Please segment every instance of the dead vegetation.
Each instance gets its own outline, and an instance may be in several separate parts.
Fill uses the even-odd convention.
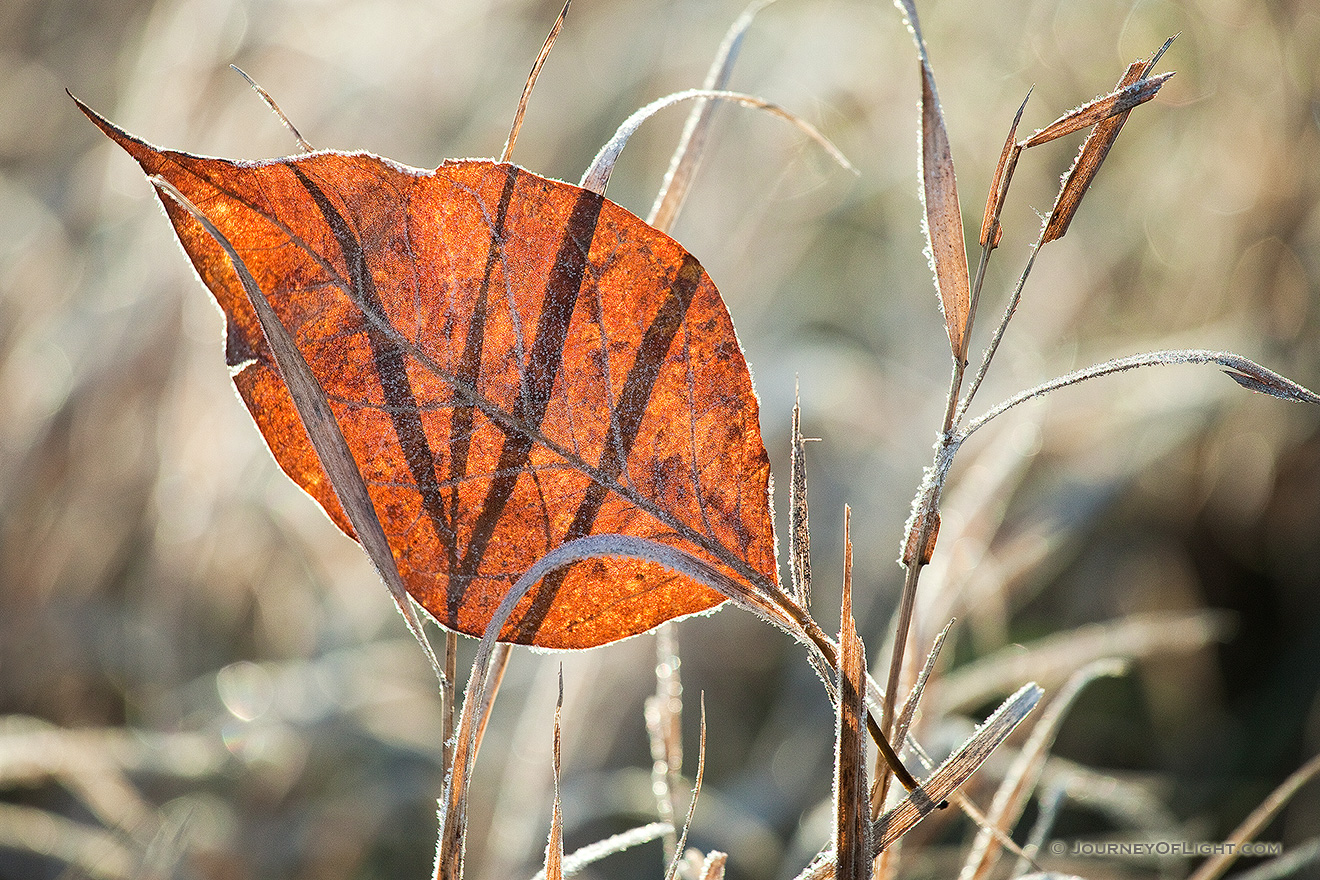
[[[376,9],[367,28],[350,8],[177,4],[100,9],[79,20],[63,7],[15,6],[9,131],[6,208],[0,324],[7,454],[0,468],[4,686],[2,876],[422,876],[430,870],[443,724],[431,675],[357,551],[277,475],[230,393],[216,350],[219,328],[141,188],[56,101],[62,84],[156,140],[221,155],[282,155],[289,141],[225,67],[232,59],[259,78],[314,140],[433,164],[440,154],[491,153],[546,21],[546,10]],[[1020,843],[1099,838],[1219,841],[1314,751],[1316,533],[1314,412],[1243,394],[1209,370],[1159,370],[1067,390],[1030,414],[1005,416],[966,443],[940,500],[939,542],[910,601],[912,636],[889,687],[906,694],[947,620],[959,617],[912,724],[935,759],[951,752],[992,708],[1030,679],[1047,689],[1043,710],[963,791]],[[964,193],[987,191],[1004,128],[1032,80],[1025,130],[1111,85],[1117,68],[1181,28],[1163,111],[1137,113],[1064,240],[1045,252],[980,400],[986,405],[1061,372],[1137,350],[1180,351],[1191,342],[1242,351],[1314,385],[1317,166],[1311,66],[1320,30],[1307,11],[1217,4],[1173,20],[1025,6],[1054,15],[1051,37],[1010,31],[1003,20],[954,34],[976,10],[943,9],[926,23]],[[939,418],[977,425],[942,399],[943,332],[975,361],[986,326],[970,345],[934,317],[912,200],[915,69],[889,7],[787,0],[758,18],[731,85],[800,111],[823,101],[816,122],[859,167],[855,181],[819,161],[789,128],[725,110],[676,231],[728,297],[758,383],[772,455],[787,459],[793,375],[800,375],[811,485],[814,614],[825,622],[845,577],[841,510],[852,503],[852,612],[882,686],[893,650],[884,644],[900,584],[892,563],[908,490]],[[853,782],[835,776],[829,703],[798,649],[750,616],[729,611],[681,625],[682,651],[648,637],[569,658],[515,655],[475,770],[466,842],[469,876],[530,876],[544,861],[553,800],[568,850],[638,825],[637,838],[669,840],[587,868],[601,876],[658,876],[681,850],[676,835],[647,822],[683,817],[699,751],[709,764],[687,843],[686,875],[736,877],[824,875],[835,863],[811,856],[850,822],[840,846],[861,854],[885,832],[830,804],[831,786],[856,791],[875,767],[853,761]],[[734,8],[668,16],[621,4],[575,10],[530,109],[518,161],[572,180],[622,117],[655,95],[694,85]],[[989,877],[1002,842],[969,822],[955,799],[878,863],[887,875]],[[1013,289],[1022,260],[1055,176],[1043,149],[1024,156],[1002,220],[1006,235],[983,292],[992,315]],[[615,173],[610,196],[641,212],[678,128],[642,128]],[[1198,861],[1040,860],[1042,866],[1097,877],[1179,876]],[[1315,797],[1304,792],[1260,837],[1314,856]],[[918,507],[907,559],[920,559],[937,522]],[[696,692],[706,695],[705,749],[697,748]],[[1248,388],[1279,391],[1274,374],[1246,373]],[[967,310],[943,288],[945,317],[969,314]],[[909,808],[928,813],[950,790]]]

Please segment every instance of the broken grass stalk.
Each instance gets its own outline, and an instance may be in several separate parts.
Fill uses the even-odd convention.
[[[572,0],[566,0],[563,7],[545,40],[525,83],[515,114],[509,135],[502,151],[500,161],[505,163],[509,160],[522,124],[525,113],[534,85],[566,19]]]
[[[647,221],[651,225],[664,232],[670,233],[689,191],[703,155],[717,104],[707,99],[699,99],[690,112]],[[724,90],[727,86],[744,38],[757,14],[777,0],[753,0],[728,30],[712,62],[702,86],[706,90]]]
[[[865,728],[862,719],[866,712],[865,662],[863,645],[857,633],[852,611],[852,544],[850,538],[850,510],[845,505],[844,524],[844,564],[837,686],[834,779],[835,834],[835,876],[841,880],[868,880],[870,873],[869,835],[871,818],[867,803]],[[879,773],[887,772],[882,763]]]
[[[241,68],[234,64],[229,64],[230,68],[239,74],[275,114],[286,129],[293,135],[300,151],[306,153],[314,152],[315,148],[307,142],[274,100],[272,96]]]
[[[700,99],[714,99],[731,101],[768,112],[793,124],[828,152],[842,168],[855,173],[855,169],[838,148],[809,123],[779,106],[754,96],[736,92],[700,89],[688,89],[659,98],[634,112],[620,125],[615,134],[600,150],[583,176],[579,186],[604,196],[615,162],[630,137],[645,120],[660,110],[685,100]]]

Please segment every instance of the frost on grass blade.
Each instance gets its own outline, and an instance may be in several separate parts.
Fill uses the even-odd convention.
[[[1175,73],[1170,72],[1148,79],[1141,79],[1119,88],[1104,97],[1080,106],[1034,134],[1021,144],[1025,148],[1036,146],[1094,125],[1120,113],[1124,113],[1154,97],[1160,89]],[[1134,62],[1134,66],[1144,64],[1144,62]]]
[[[987,817],[987,824],[980,829],[959,875],[959,880],[984,880],[994,868],[1000,849],[999,836],[996,831],[1009,834],[1021,815],[1043,772],[1045,760],[1058,732],[1059,726],[1080,693],[1089,683],[1101,677],[1120,675],[1126,667],[1122,660],[1103,658],[1089,664],[1075,673],[1035,723],[1029,739],[1015,759],[996,793]]]
[[[794,594],[799,605],[806,610],[810,604],[811,577],[810,562],[810,532],[808,514],[807,483],[805,460],[805,440],[801,433],[800,419],[801,415],[800,401],[795,392],[795,400],[792,418],[792,446],[790,472],[791,496],[789,511],[790,553],[789,564]]]
[[[1033,683],[1029,683],[1007,700],[977,729],[976,733],[915,790],[911,791],[899,805],[878,819],[873,826],[871,844],[873,853],[878,854],[909,830],[963,784],[1031,711],[1041,698],[1043,691]]]
[[[1131,112],[1128,108],[1097,123],[1084,143],[1060,190],[1058,197],[1041,237],[1041,244],[1060,238],[1064,235],[1084,196]],[[1170,38],[1149,61],[1136,61],[1130,65],[1116,88],[1117,93],[1144,79],[1174,39]]]

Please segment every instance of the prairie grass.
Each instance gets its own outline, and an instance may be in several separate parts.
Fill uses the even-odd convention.
[[[152,142],[214,155],[253,157],[291,153],[290,138],[227,64],[258,78],[314,145],[367,149],[415,165],[497,153],[556,3],[50,2],[13,0],[0,12],[0,702],[0,877],[428,877],[432,865],[441,743],[434,680],[364,558],[276,469],[230,388],[220,353],[220,320],[186,267],[144,181],[63,99],[64,86]],[[1094,681],[1063,718],[1017,840],[1057,796],[1059,839],[1125,834],[1147,839],[1222,841],[1271,790],[1320,749],[1320,416],[1237,388],[1211,370],[1182,368],[1133,373],[1067,390],[995,422],[962,450],[944,501],[940,545],[923,579],[913,643],[922,652],[952,615],[958,618],[916,721],[926,747],[945,751],[1026,679],[1057,693],[1075,668],[1115,653],[1134,658],[1126,675]],[[1133,351],[1193,345],[1240,351],[1312,387],[1320,383],[1320,130],[1320,17],[1304,3],[956,3],[921,8],[958,170],[969,241],[1012,114],[1033,84],[1022,132],[1108,90],[1126,63],[1182,32],[1163,64],[1179,74],[1129,122],[1066,239],[1044,251],[979,400],[984,407],[1059,373]],[[915,146],[920,81],[908,37],[889,3],[783,0],[757,19],[731,85],[793,110],[824,131],[859,170],[845,174],[793,129],[762,114],[726,107],[675,234],[704,264],[728,302],[757,383],[785,541],[790,415],[798,381],[810,479],[814,613],[837,620],[844,503],[851,505],[853,610],[878,678],[902,573],[894,561],[910,500],[944,410],[948,349],[922,249]],[[679,625],[687,773],[696,768],[698,692],[706,701],[706,779],[687,844],[727,852],[729,878],[793,877],[830,836],[834,713],[793,644],[749,615],[728,609]],[[656,818],[644,702],[656,689],[654,636],[577,655],[514,654],[473,782],[469,877],[530,877],[542,864],[552,802],[551,749],[559,664],[563,664],[561,797],[567,850]],[[543,73],[518,142],[517,162],[546,175],[574,181],[626,115],[657,96],[696,85],[741,2],[579,2]],[[978,353],[1076,148],[1072,140],[1022,158],[970,352]],[[683,121],[678,109],[641,127],[614,172],[610,198],[644,215]],[[976,830],[951,808],[911,833],[901,877],[950,876],[966,857]],[[1320,794],[1304,788],[1259,838],[1314,850]],[[1057,865],[1090,878],[1183,876],[1193,864],[1091,859]],[[661,843],[602,861],[584,877],[662,877]],[[1016,740],[967,789],[984,809],[1021,743]]]

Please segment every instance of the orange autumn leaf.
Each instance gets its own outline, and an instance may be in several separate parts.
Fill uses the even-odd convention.
[[[232,242],[324,390],[366,485],[409,593],[445,627],[480,636],[508,588],[540,557],[570,539],[611,532],[647,538],[692,554],[740,581],[773,589],[777,580],[768,492],[769,473],[750,376],[726,308],[705,270],[678,243],[598,194],[505,164],[479,160],[448,161],[433,171],[416,170],[369,154],[322,152],[268,161],[238,162],[157,149],[83,108],[90,118],[151,175],[168,180]],[[637,634],[671,618],[711,609],[725,596],[650,561],[587,559],[546,577],[517,607],[500,639],[550,648],[586,648]],[[317,500],[343,532],[353,533],[275,365],[258,319],[223,249],[186,210],[161,197],[181,243],[227,318],[226,356],[236,386],[282,470]]]

